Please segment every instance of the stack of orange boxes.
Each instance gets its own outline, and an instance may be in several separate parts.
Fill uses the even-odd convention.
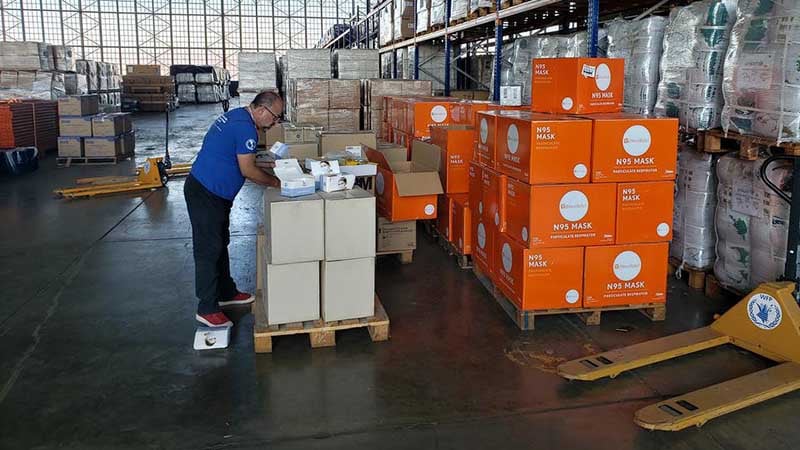
[[[469,198],[473,206],[472,229],[472,253],[474,263],[519,310],[570,309],[665,302],[668,242],[671,238],[672,209],[677,145],[677,121],[621,113],[623,61],[618,59],[587,58],[533,60],[532,109],[538,112],[496,111],[478,112],[478,144],[468,172]]]
[[[412,143],[415,139],[426,140],[430,138],[430,129],[461,123],[453,119],[452,110],[453,106],[458,104],[461,100],[453,98],[439,97],[408,97],[397,96],[384,98],[384,109],[383,138],[398,145],[404,146],[411,150]]]

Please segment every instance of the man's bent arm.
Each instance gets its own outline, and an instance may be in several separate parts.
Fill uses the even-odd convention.
[[[260,185],[267,186],[276,187],[280,185],[279,180],[275,177],[268,174],[255,165],[256,157],[252,152],[248,154],[237,154],[238,165],[243,176],[247,179]]]

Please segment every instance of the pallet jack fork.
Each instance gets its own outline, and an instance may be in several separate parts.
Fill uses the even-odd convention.
[[[54,190],[54,193],[61,197],[70,199],[91,197],[95,196],[156,189],[166,185],[168,178],[166,170],[161,157],[148,158],[135,176],[118,176],[85,178],[76,180],[78,187]]]
[[[761,177],[767,186],[790,204],[789,236],[783,281],[764,283],[760,285],[709,326],[566,362],[558,366],[558,375],[571,380],[593,381],[606,377],[614,378],[623,372],[725,344],[732,344],[777,362],[775,366],[644,407],[635,413],[634,422],[644,428],[653,430],[676,431],[692,426],[701,426],[709,420],[795,390],[800,389],[800,313],[798,283],[797,250],[800,238],[800,157],[777,155],[766,160],[761,168]],[[792,195],[788,196],[767,178],[767,167],[778,159],[792,162]]]

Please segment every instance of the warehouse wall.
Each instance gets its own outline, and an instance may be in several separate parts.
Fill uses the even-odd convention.
[[[326,29],[351,17],[358,8],[365,10],[366,0],[113,0],[106,1],[87,0],[3,0],[0,4],[0,41],[42,41],[52,44],[73,46],[79,59],[100,60],[124,66],[128,64],[207,64],[226,67],[236,76],[239,51],[279,51],[294,48],[312,48]]]

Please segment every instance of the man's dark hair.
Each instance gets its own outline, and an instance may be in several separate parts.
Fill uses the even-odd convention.
[[[277,101],[281,100],[281,97],[276,93],[272,91],[261,91],[252,101],[250,105],[254,107],[261,106],[272,107],[275,103]]]

